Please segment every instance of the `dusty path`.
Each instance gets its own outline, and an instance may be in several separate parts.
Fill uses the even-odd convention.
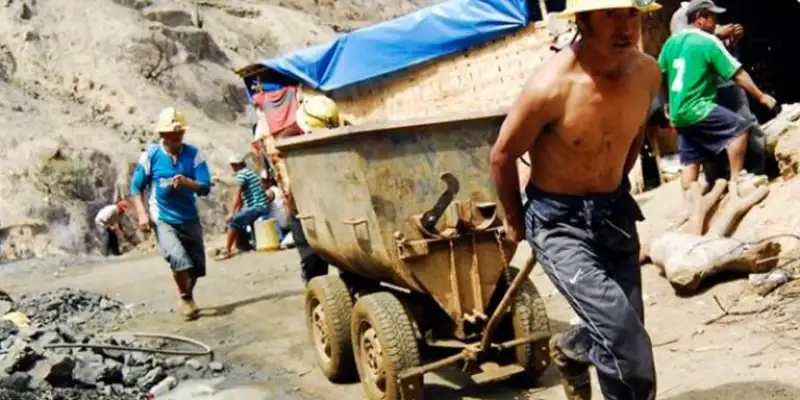
[[[220,263],[210,262],[210,276],[199,284],[198,301],[205,309],[203,319],[189,323],[182,322],[170,311],[176,304],[164,261],[155,256],[87,266],[73,266],[56,274],[43,270],[2,275],[2,287],[12,293],[47,290],[67,286],[106,293],[127,303],[137,304],[135,310],[144,312],[121,329],[156,331],[188,335],[204,341],[215,347],[221,358],[258,372],[233,381],[228,384],[253,382],[260,391],[254,398],[361,399],[362,391],[358,384],[336,385],[328,383],[314,367],[302,316],[302,293],[295,250],[271,254],[250,254]],[[718,285],[705,293],[687,300],[675,297],[667,283],[651,267],[643,267],[648,325],[654,343],[659,375],[659,399],[683,400],[738,399],[800,399],[800,387],[791,384],[800,381],[800,347],[793,345],[800,337],[795,328],[795,321],[800,320],[800,306],[790,302],[779,309],[741,317],[731,317],[707,326],[702,323],[720,312],[712,297],[716,294],[723,304],[728,304],[739,295],[744,284],[742,280]],[[426,376],[427,394],[431,399],[563,399],[551,368],[543,382],[543,387],[523,392],[515,392],[500,385],[485,387],[468,387],[465,378],[452,371]],[[539,269],[534,271],[534,281],[547,298],[548,310],[555,326],[563,328],[573,316]],[[744,301],[742,307],[759,307],[758,303]]]

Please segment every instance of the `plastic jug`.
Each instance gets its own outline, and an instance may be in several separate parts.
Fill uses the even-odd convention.
[[[3,315],[1,319],[10,321],[16,325],[20,330],[28,327],[30,323],[29,318],[24,314],[18,311],[13,311]]]
[[[254,222],[253,226],[255,233],[256,251],[275,251],[280,249],[280,244],[276,221],[272,218],[264,220],[259,220]]]

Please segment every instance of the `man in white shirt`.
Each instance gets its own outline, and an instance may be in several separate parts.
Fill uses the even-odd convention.
[[[293,239],[287,240],[291,234],[291,221],[289,213],[286,207],[285,200],[282,193],[274,179],[269,177],[266,170],[261,172],[261,183],[270,204],[271,217],[275,219],[279,230],[279,236],[282,248],[291,247],[290,244],[293,244]],[[285,246],[283,242],[287,242]]]
[[[119,225],[122,217],[128,209],[128,204],[124,201],[120,201],[115,204],[108,205],[102,208],[97,214],[94,220],[97,227],[102,245],[101,252],[106,258],[109,254],[117,256],[121,254],[119,247],[119,238],[122,234]]]

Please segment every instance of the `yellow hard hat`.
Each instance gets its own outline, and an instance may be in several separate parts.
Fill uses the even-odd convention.
[[[173,107],[167,107],[160,112],[156,125],[156,132],[171,132],[182,131],[186,129],[186,123],[184,114]]]
[[[339,109],[335,101],[324,95],[315,95],[306,98],[301,104],[296,113],[296,120],[301,129],[306,133],[312,130],[319,129],[329,129],[341,126]]]
[[[573,18],[578,13],[599,10],[603,10],[619,8],[636,8],[643,12],[651,12],[659,10],[663,7],[654,0],[567,0],[565,10],[554,15],[558,18]]]

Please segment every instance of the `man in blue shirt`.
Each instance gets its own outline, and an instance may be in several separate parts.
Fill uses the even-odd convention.
[[[158,243],[164,257],[171,267],[181,302],[181,312],[188,321],[197,317],[199,310],[194,300],[193,291],[198,279],[206,275],[206,263],[202,228],[196,204],[196,196],[206,196],[210,193],[211,180],[209,168],[197,147],[182,143],[186,127],[184,115],[174,108],[170,107],[161,111],[155,127],[161,138],[161,142],[150,147],[139,158],[131,184],[131,195],[138,214],[139,228],[146,232],[154,227]],[[149,207],[145,207],[143,196],[144,188],[149,188]]]

